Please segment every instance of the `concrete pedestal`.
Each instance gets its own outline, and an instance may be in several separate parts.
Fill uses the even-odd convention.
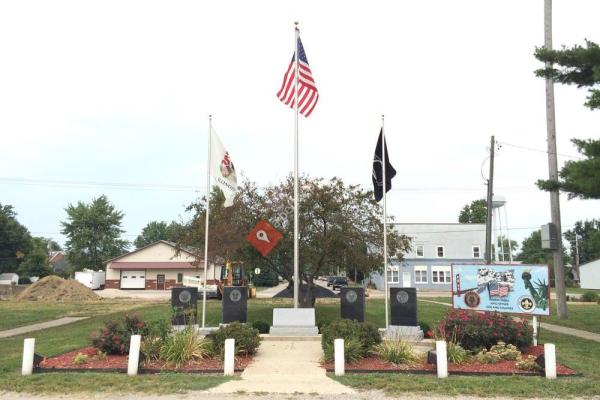
[[[412,342],[419,342],[423,340],[424,336],[422,329],[418,326],[400,326],[390,325],[385,331],[385,338],[389,340],[402,340]]]
[[[270,335],[275,336],[314,336],[318,335],[318,328],[315,323],[315,311],[313,308],[309,309],[303,308],[275,308],[273,311],[273,325],[270,329]]]

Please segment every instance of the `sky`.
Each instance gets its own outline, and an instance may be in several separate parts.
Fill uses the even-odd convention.
[[[299,121],[300,172],[315,177],[339,177],[370,190],[373,153],[383,113],[390,159],[398,172],[388,197],[388,212],[399,222],[456,222],[462,206],[485,196],[490,136],[494,135],[501,145],[496,152],[495,193],[505,196],[511,238],[519,241],[550,220],[549,195],[536,189],[535,180],[548,177],[544,81],[532,73],[542,65],[533,58],[534,47],[543,45],[543,0],[385,1],[79,1],[22,1],[0,2],[0,131],[2,150],[0,160],[0,203],[13,205],[19,219],[34,235],[50,237],[64,244],[60,221],[66,220],[66,206],[104,195],[123,213],[124,238],[133,241],[149,221],[185,219],[185,206],[206,192],[208,115],[213,114],[213,125],[241,175],[261,185],[278,183],[293,169],[293,112],[275,97],[294,50],[294,21],[298,21],[304,46],[321,99],[312,115]],[[559,166],[579,155],[569,139],[600,137],[600,113],[583,107],[587,90],[555,85]],[[600,43],[600,2],[593,0],[554,0],[553,46],[582,44],[585,38]],[[600,200],[568,200],[561,196],[563,231],[579,220],[600,217]]]

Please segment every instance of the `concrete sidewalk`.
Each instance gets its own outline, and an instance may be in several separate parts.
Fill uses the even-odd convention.
[[[319,364],[322,357],[322,352],[319,337],[314,340],[297,341],[287,340],[263,340],[254,361],[241,375],[241,380],[230,381],[209,390],[210,393],[282,393],[295,394],[299,393],[340,394],[352,394],[356,391],[327,377],[325,369],[321,368]]]
[[[5,338],[42,330],[69,324],[75,322],[89,318],[90,317],[65,317],[54,320],[16,328],[8,330],[0,331],[0,338]]]
[[[562,326],[546,323],[540,323],[540,328],[545,329],[552,332],[578,337],[584,339],[593,341],[600,342],[600,334],[595,333],[591,332]],[[419,299],[420,301],[443,305],[447,306],[451,306],[451,304],[447,303],[429,300]]]

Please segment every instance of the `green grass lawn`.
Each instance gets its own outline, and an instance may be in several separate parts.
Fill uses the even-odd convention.
[[[586,292],[593,292],[598,294],[599,296],[600,294],[600,290],[596,289],[591,289],[573,288],[566,288],[566,293],[578,294],[582,294]]]
[[[567,304],[568,314],[568,319],[562,320],[558,318],[553,310],[554,314],[549,317],[542,317],[539,321],[564,326],[584,330],[597,333],[600,333],[600,304],[589,303],[591,304]]]

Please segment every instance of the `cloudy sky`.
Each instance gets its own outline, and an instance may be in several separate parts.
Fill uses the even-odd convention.
[[[547,176],[544,82],[532,73],[540,64],[533,58],[534,47],[543,45],[543,0],[465,1],[176,1],[19,1],[0,2],[0,131],[3,154],[0,158],[0,203],[14,205],[19,219],[34,234],[65,242],[59,227],[67,205],[105,194],[123,212],[126,238],[132,241],[148,221],[180,219],[186,205],[205,191],[208,115],[213,113],[215,128],[243,176],[262,185],[278,182],[292,170],[293,112],[278,101],[275,95],[293,52],[293,21],[300,20],[301,36],[321,98],[311,118],[300,120],[300,171],[312,176],[337,177],[370,188],[372,155],[380,126],[380,114],[385,114],[390,157],[398,173],[389,196],[389,212],[400,222],[456,222],[461,206],[486,194],[481,171],[492,134],[502,143],[496,162],[496,193],[506,196],[511,236],[519,240],[550,219],[549,195],[538,191],[533,182]],[[586,90],[556,86],[556,99],[559,164],[578,155],[569,139],[599,137],[600,113],[584,108]],[[554,0],[554,46],[583,43],[584,37],[600,43],[600,2],[593,0]],[[600,217],[600,201],[567,200],[565,195],[561,199],[563,227],[569,228],[576,220]]]

